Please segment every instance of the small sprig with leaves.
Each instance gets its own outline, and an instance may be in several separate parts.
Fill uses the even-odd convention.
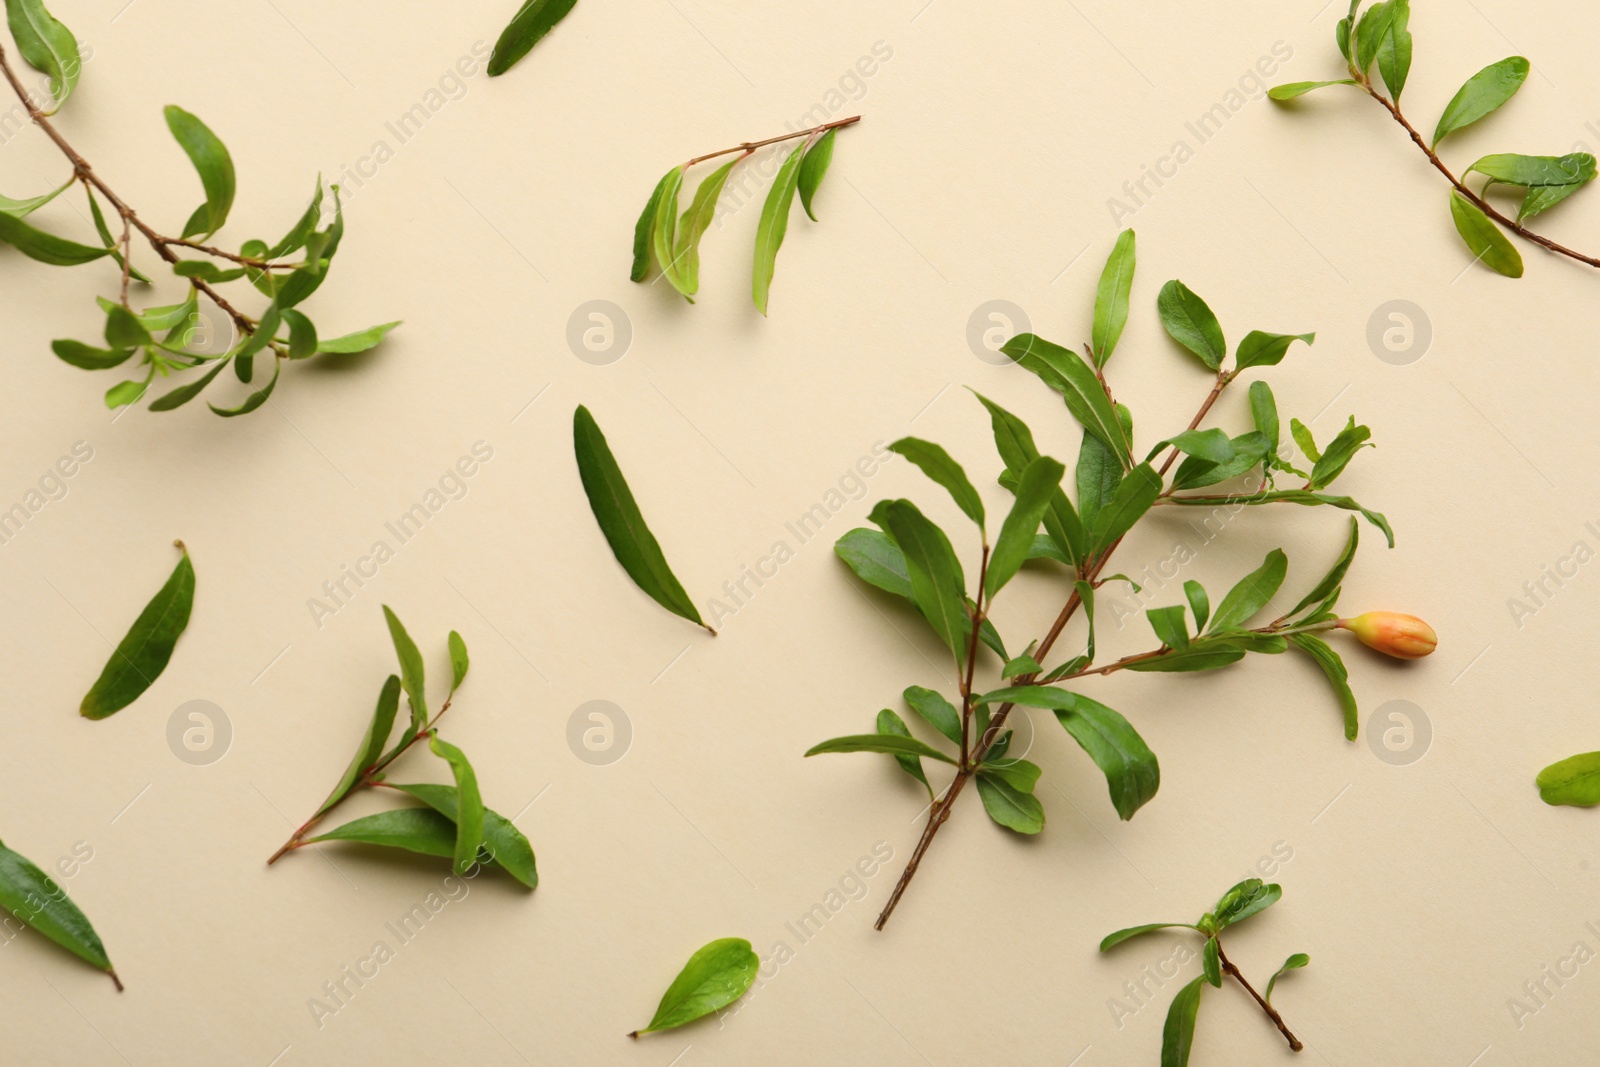
[[[209,405],[221,417],[243,415],[264,405],[276,386],[282,362],[329,354],[352,354],[374,348],[398,321],[335,338],[321,338],[313,321],[298,307],[324,283],[345,231],[337,186],[332,186],[333,219],[320,230],[325,198],[320,178],[310,205],[282,239],[271,245],[260,239],[246,240],[236,253],[209,243],[228,218],[237,189],[233,159],[219,138],[198,117],[174,105],[165,109],[166,124],[197,170],[206,197],[175,238],[156,230],[116,193],[50,120],[80,80],[81,64],[76,37],[37,0],[6,0],[9,26],[23,60],[49,75],[53,100],[47,109],[24,87],[0,46],[0,70],[36,124],[68,160],[73,171],[58,188],[25,200],[0,196],[0,240],[41,263],[70,267],[109,257],[119,268],[117,299],[96,297],[104,316],[103,347],[69,339],[54,341],[53,352],[65,362],[88,371],[116,368],[137,354],[143,374],[110,387],[104,400],[113,409],[140,401],[157,378],[199,372],[197,376],[151,401],[150,411],[170,411],[194,399],[230,364],[241,383],[254,382],[256,356],[265,355],[273,363],[267,380],[234,406]],[[25,218],[76,183],[84,188],[99,242],[87,245],[36,227]],[[133,262],[136,232],[188,290],[180,303],[134,309],[132,285],[153,283]],[[199,301],[203,297],[231,321],[238,337],[224,353],[204,353]],[[236,305],[218,287],[243,280],[269,299],[266,309],[253,317]],[[109,203],[116,221],[115,233],[99,198]]]
[[[1359,543],[1359,525],[1352,515],[1347,544],[1334,565],[1289,609],[1266,623],[1256,620],[1279,595],[1289,560],[1276,548],[1215,605],[1197,580],[1184,582],[1185,603],[1147,610],[1157,648],[1097,664],[1094,599],[1105,582],[1132,580],[1107,573],[1114,552],[1135,526],[1157,507],[1254,507],[1280,503],[1356,511],[1393,540],[1384,516],[1328,489],[1370,440],[1370,430],[1352,420],[1320,450],[1306,425],[1291,419],[1291,432],[1304,460],[1281,448],[1277,404],[1266,381],[1251,383],[1248,404],[1256,428],[1238,435],[1200,426],[1227,387],[1246,372],[1278,365],[1296,340],[1310,345],[1315,335],[1250,332],[1240,341],[1229,369],[1223,329],[1207,304],[1179,280],[1162,288],[1156,305],[1167,334],[1196,357],[1211,376],[1210,389],[1187,427],[1156,442],[1139,460],[1129,408],[1114,399],[1105,369],[1126,324],[1135,263],[1134,234],[1122,233],[1098,283],[1092,334],[1083,357],[1030,333],[1014,337],[1002,350],[1059,394],[1082,430],[1075,505],[1061,486],[1065,465],[1039,453],[1029,426],[983,395],[1003,469],[997,481],[1015,497],[993,541],[982,497],[957,462],[937,443],[906,437],[890,446],[944,488],[978,533],[977,578],[970,588],[950,536],[909,500],[881,501],[869,513],[878,529],[854,528],[837,541],[836,552],[862,581],[910,602],[954,656],[958,691],[954,699],[915,684],[903,691],[907,705],[957,752],[918,740],[892,708],[879,712],[876,733],[834,738],[806,753],[885,752],[926,788],[931,802],[925,830],[875,925],[883,928],[967,782],[973,781],[991,819],[1018,834],[1037,834],[1044,826],[1044,811],[1034,792],[1042,769],[1009,753],[1008,717],[1017,705],[1049,710],[1104,774],[1117,814],[1127,820],[1158,791],[1158,759],[1123,714],[1062,685],[1120,671],[1189,672],[1225,668],[1251,653],[1278,654],[1293,648],[1312,659],[1327,678],[1342,708],[1345,737],[1355,739],[1359,717],[1344,662],[1322,635],[1343,628],[1380,651],[1412,659],[1432,649],[1433,633],[1419,620],[1382,612],[1341,620],[1333,610]],[[1066,603],[1043,635],[1012,657],[989,615],[996,598],[1030,558],[1064,564]],[[1050,667],[1048,657],[1080,609],[1087,624],[1083,650]],[[998,659],[1000,688],[980,687],[976,670],[985,647]],[[954,777],[936,792],[921,765],[924,758],[951,765]],[[1219,495],[1213,487],[1249,477],[1256,485]],[[1277,478],[1304,479],[1299,486],[1278,488]]]
[[[389,675],[381,689],[369,726],[342,777],[319,808],[268,860],[269,866],[290,851],[318,842],[345,841],[396,848],[451,860],[454,873],[462,875],[478,863],[502,868],[531,890],[538,882],[534,852],[525,836],[507,818],[484,806],[476,774],[463,751],[440,738],[437,727],[468,672],[469,658],[463,639],[453,630],[447,637],[452,676],[449,692],[436,713],[429,718],[423,657],[397,616],[386,604],[383,610],[400,665],[401,675]],[[424,803],[358,818],[320,836],[307,837],[325,816],[351,796],[367,788],[390,788]],[[389,768],[408,750],[425,739],[431,752],[448,763],[455,785],[389,783]],[[385,748],[395,724],[402,690],[411,715],[392,747]]]
[[[831,162],[836,130],[862,120],[858,114],[803,130],[750,142],[695,157],[669,170],[656,186],[636,224],[630,278],[637,283],[647,279],[653,262],[667,281],[692,304],[699,288],[700,242],[716,215],[717,203],[735,167],[764,146],[800,139],[784,159],[768,192],[757,228],[753,274],[753,300],[758,310],[766,316],[777,252],[784,241],[796,191],[808,216],[815,222],[814,198]],[[678,204],[686,172],[699,163],[738,153],[699,183],[689,208],[679,215]]]
[[[1304,1047],[1270,1002],[1277,981],[1287,972],[1305,967],[1310,961],[1306,953],[1291,954],[1269,979],[1262,994],[1256,990],[1224,952],[1219,937],[1224,930],[1262,912],[1282,898],[1282,890],[1279,884],[1265,884],[1253,877],[1230,888],[1197,923],[1166,922],[1146,924],[1117,931],[1102,939],[1099,951],[1106,952],[1126,941],[1157,930],[1180,927],[1194,930],[1205,937],[1201,955],[1202,973],[1183,987],[1170,1005],[1164,1028],[1160,1067],[1186,1067],[1190,1059],[1198,1010],[1205,984],[1221,989],[1224,975],[1232,977],[1247,991],[1296,1053]]]
[[[1533,156],[1510,153],[1487,154],[1468,166],[1458,177],[1438,155],[1437,147],[1445,137],[1486,117],[1508,102],[1526,80],[1531,65],[1525,57],[1511,56],[1487,66],[1467,80],[1446,107],[1428,140],[1401,111],[1399,102],[1410,71],[1413,53],[1409,0],[1383,0],[1361,11],[1362,0],[1352,0],[1349,13],[1336,27],[1336,43],[1347,68],[1349,78],[1283,84],[1268,91],[1273,100],[1288,101],[1325,86],[1355,86],[1383,107],[1450,184],[1450,211],[1455,227],[1474,257],[1504,276],[1521,277],[1524,269],[1521,255],[1500,227],[1546,249],[1598,268],[1600,258],[1580,253],[1528,228],[1524,223],[1572,195],[1597,176],[1596,158],[1587,152],[1573,152],[1558,156]],[[1521,199],[1514,217],[1506,215],[1488,197],[1501,188],[1517,191]],[[1475,191],[1466,180],[1476,172],[1485,180]],[[1371,73],[1375,63],[1386,93],[1374,84]]]

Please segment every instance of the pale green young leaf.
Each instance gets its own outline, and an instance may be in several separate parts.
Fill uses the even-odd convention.
[[[1263,995],[1264,999],[1270,1004],[1272,992],[1278,980],[1291,970],[1303,968],[1309,964],[1309,955],[1305,953],[1295,953],[1288,957],[1285,962],[1270,978]]]
[[[1197,929],[1193,924],[1185,923],[1151,923],[1119,930],[1105,936],[1100,943],[1099,950],[1105,952],[1128,940],[1162,929],[1179,928]]]
[[[717,202],[733,168],[743,157],[735,157],[701,182],[688,208],[679,221],[673,253],[674,266],[681,282],[680,291],[691,297],[698,291],[700,264],[700,241],[715,217]]]
[[[377,762],[392,730],[397,714],[401,683],[399,677],[391,674],[386,680],[380,692],[374,712],[363,738],[339,782],[330,793],[316,814],[324,814],[344,798],[363,773]]]
[[[1125,327],[1128,316],[1131,288],[1136,266],[1135,232],[1130,228],[1120,232],[1104,267],[1098,283],[1094,308],[1091,346],[1096,367],[1104,367],[1112,354]]]
[[[1531,64],[1522,56],[1512,56],[1485,67],[1470,78],[1454,96],[1442,113],[1432,138],[1432,144],[1436,146],[1444,137],[1473,123],[1490,114],[1506,103],[1520,88],[1528,76]]]
[[[394,321],[336,338],[318,340],[317,354],[353,354],[366,351],[378,345],[389,332],[400,325],[401,321]]]
[[[535,856],[531,844],[510,820],[488,808],[484,808],[483,847],[479,857],[486,856],[493,864],[501,867],[529,889],[537,888],[538,879]],[[457,821],[459,806],[459,791],[454,785],[420,784],[397,784],[393,787],[422,800],[453,823]]]
[[[1240,370],[1260,366],[1274,366],[1281,362],[1291,344],[1298,340],[1310,345],[1315,341],[1315,333],[1296,335],[1269,333],[1251,330],[1239,344],[1235,356],[1236,367]]]
[[[402,685],[410,707],[412,727],[419,733],[429,719],[425,687],[425,665],[419,649],[395,613],[386,605],[381,605],[401,670]]]
[[[663,176],[655,187],[636,224],[633,248],[633,256],[630,279],[639,283],[648,275],[654,244],[654,237],[660,204],[670,187],[673,200],[673,211],[676,212],[676,192],[682,178],[682,168],[674,167]]]
[[[1305,81],[1282,84],[1268,89],[1268,96],[1275,101],[1286,101],[1294,99],[1320,88],[1337,85],[1354,85],[1358,84],[1352,79],[1339,79],[1323,81]]]
[[[763,315],[767,314],[769,292],[775,269],[776,256],[785,237],[790,213],[805,149],[803,140],[790,154],[780,168],[769,191],[757,227],[753,275],[753,298],[756,307]]]
[[[913,737],[903,737],[892,734],[843,735],[820,743],[807,750],[805,756],[833,753],[875,752],[896,755],[910,755],[934,759],[949,764],[954,764],[955,760],[944,753]]]
[[[1262,565],[1239,581],[1226,595],[1213,614],[1208,632],[1213,634],[1240,628],[1263,609],[1275,596],[1285,577],[1288,559],[1281,549],[1275,549],[1267,554]]]
[[[801,163],[797,186],[804,210],[813,221],[817,221],[813,203],[815,195],[831,163],[837,129],[828,130],[807,149]]]
[[[1499,228],[1480,208],[1452,189],[1450,195],[1451,215],[1457,230],[1471,252],[1488,267],[1507,277],[1520,278],[1524,271],[1523,262],[1519,252]]]
[[[650,1023],[630,1036],[676,1028],[727,1006],[743,995],[755,980],[761,962],[749,943],[745,939],[727,938],[710,942],[694,953],[664,994]]]
[[[1542,799],[1546,804],[1588,807],[1600,804],[1600,752],[1590,752],[1573,756],[1550,765],[1539,772],[1536,781]]]
[[[82,63],[78,44],[73,34],[47,10],[42,0],[6,0],[8,24],[20,54],[29,65],[50,77],[49,89],[55,103],[43,113],[52,116],[73,92],[81,74]]]
[[[463,874],[475,863],[480,848],[484,841],[484,808],[475,772],[465,754],[458,748],[440,738],[435,729],[430,735],[429,742],[430,750],[449,764],[456,784],[458,808],[455,818],[457,833],[453,856],[455,874]]]

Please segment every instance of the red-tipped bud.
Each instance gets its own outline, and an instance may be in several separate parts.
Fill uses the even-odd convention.
[[[1336,626],[1351,632],[1365,645],[1390,656],[1403,659],[1415,659],[1429,655],[1437,647],[1437,634],[1424,620],[1412,615],[1377,610],[1352,618],[1338,620]]]

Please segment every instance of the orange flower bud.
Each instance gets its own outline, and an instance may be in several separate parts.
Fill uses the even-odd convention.
[[[1437,634],[1424,620],[1412,615],[1377,610],[1353,618],[1337,620],[1336,626],[1351,632],[1365,645],[1392,657],[1407,659],[1421,658],[1433,652],[1437,645]]]

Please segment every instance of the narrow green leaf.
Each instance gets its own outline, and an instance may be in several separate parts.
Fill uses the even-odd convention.
[[[636,224],[633,251],[633,259],[630,275],[632,281],[641,282],[648,274],[653,248],[653,241],[660,204],[670,185],[675,209],[677,184],[681,183],[682,169],[675,166],[665,174],[655,187]]]
[[[452,679],[451,692],[454,693],[461,685],[468,672],[469,666],[469,660],[468,651],[463,640],[458,632],[451,630],[448,636],[448,647],[452,670]]]
[[[1286,575],[1287,558],[1281,549],[1275,549],[1267,554],[1262,565],[1239,581],[1224,598],[1214,613],[1208,632],[1215,633],[1240,628],[1267,605],[1277,593]]]
[[[108,369],[124,363],[133,353],[132,349],[109,350],[92,347],[74,340],[64,339],[52,341],[52,350],[56,356],[71,365],[86,370],[95,370]]]
[[[411,714],[411,722],[415,733],[420,733],[428,720],[428,710],[426,698],[424,661],[417,646],[393,610],[386,605],[381,605],[401,669],[402,685],[406,695]]]
[[[1276,101],[1286,101],[1294,99],[1320,88],[1336,85],[1356,85],[1354,79],[1338,79],[1325,81],[1305,81],[1283,84],[1269,88],[1267,96]]]
[[[1014,504],[1004,521],[988,564],[985,595],[991,600],[1018,571],[1028,555],[1052,497],[1058,492],[1066,468],[1050,457],[1041,457],[1028,464],[1021,474]]]
[[[880,735],[890,735],[905,738],[911,738],[909,729],[901,718],[890,709],[881,709],[877,717],[877,730]],[[920,757],[907,754],[895,754],[894,759],[903,770],[924,785],[931,800],[934,793],[922,767]]]
[[[1119,484],[1115,493],[1096,515],[1090,537],[1090,556],[1097,556],[1111,547],[1139,521],[1154,503],[1162,489],[1162,479],[1147,462],[1131,469]]]
[[[1158,760],[1131,724],[1115,710],[1081,695],[1077,695],[1071,707],[1056,709],[1057,719],[1104,773],[1113,805],[1122,820],[1130,820],[1138,809],[1154,797],[1159,787],[1160,775]]]
[[[1163,1040],[1161,1056],[1161,1067],[1187,1067],[1193,1046],[1195,1025],[1203,986],[1206,980],[1205,975],[1200,975],[1185,985],[1174,998],[1169,1008],[1163,1028]]]
[[[118,239],[112,235],[93,189],[93,185],[85,185],[85,191],[95,228],[106,250],[105,254],[110,256],[120,269],[124,266],[124,257],[117,249]],[[127,265],[130,278],[141,283],[150,283],[149,277],[132,265],[130,260]],[[104,298],[96,297],[97,301]]]
[[[20,218],[26,216],[49,202],[76,182],[76,175],[70,177],[62,185],[44,194],[24,199],[16,199],[0,195],[0,213]]]
[[[1366,447],[1375,447],[1370,443],[1371,431],[1367,426],[1358,426],[1351,416],[1347,424],[1325,448],[1317,459],[1309,477],[1311,489],[1321,489],[1335,481],[1359,450]]]
[[[1158,930],[1173,928],[1180,928],[1196,929],[1193,924],[1185,923],[1153,923],[1122,929],[1105,936],[1100,943],[1099,950],[1105,952],[1126,941]]]
[[[1389,0],[1371,5],[1357,22],[1354,36],[1355,60],[1357,69],[1363,73],[1369,71],[1378,54],[1380,48],[1388,37],[1394,14],[1393,5]]]
[[[120,991],[121,986],[101,940],[88,919],[60,886],[32,862],[0,843],[0,905],[20,921],[97,968],[110,974]]]
[[[168,105],[163,111],[170,131],[189,157],[201,179],[206,198],[205,203],[193,213],[185,226],[182,237],[207,236],[219,230],[225,222],[234,200],[236,189],[234,165],[226,148],[210,129],[194,115],[174,105]]]
[[[1173,279],[1164,285],[1158,297],[1157,306],[1162,323],[1170,337],[1195,355],[1211,370],[1217,371],[1227,353],[1225,337],[1218,321],[1206,302],[1179,280]]]
[[[1592,752],[1573,756],[1550,765],[1539,772],[1536,781],[1542,799],[1546,804],[1588,807],[1600,804],[1600,752]]]
[[[190,557],[181,542],[177,542],[181,558],[168,580],[146,606],[113,652],[101,674],[82,701],[80,711],[83,716],[96,720],[103,719],[126,707],[145,691],[166,668],[178,639],[187,626],[193,603],[195,576]]]
[[[152,379],[152,374],[148,374],[144,380],[130,380],[119,383],[109,388],[105,395],[105,403],[112,410],[135,403],[142,398]]]
[[[1112,403],[1094,370],[1077,354],[1032,334],[1021,334],[1007,341],[1001,351],[1061,394],[1069,410],[1078,421],[1105,444],[1123,467],[1131,466],[1131,443]]]
[[[887,508],[888,531],[905,556],[915,603],[934,630],[954,655],[958,666],[965,666],[971,621],[966,605],[964,577],[958,560],[944,532],[924,516],[909,500],[895,500]]]
[[[736,937],[712,941],[695,952],[664,994],[650,1023],[630,1036],[670,1029],[682,1026],[733,1003],[746,992],[756,977],[761,962],[748,941]]]
[[[1348,682],[1348,672],[1340,656],[1327,642],[1309,633],[1289,635],[1288,640],[1290,644],[1306,653],[1315,661],[1330,683],[1339,701],[1347,740],[1354,741],[1359,733],[1359,710],[1356,699]]]
[[[957,708],[936,691],[913,685],[904,689],[903,696],[908,705],[922,718],[953,743],[959,745],[962,737],[961,715]]]
[[[72,93],[80,77],[82,64],[78,44],[72,32],[51,15],[41,0],[6,0],[8,24],[23,59],[32,67],[48,75],[54,104],[45,114],[54,114]]]
[[[1309,955],[1305,953],[1295,953],[1287,958],[1284,964],[1272,975],[1267,984],[1264,994],[1264,999],[1270,1004],[1271,996],[1277,980],[1291,970],[1303,968],[1309,964]]]
[[[0,213],[0,241],[11,245],[28,257],[46,264],[62,266],[80,265],[106,256],[110,249],[86,246],[37,229],[14,215]]]
[[[1232,441],[1226,432],[1220,429],[1213,428],[1205,430],[1187,430],[1174,437],[1157,443],[1148,454],[1146,462],[1152,462],[1165,448],[1172,447],[1185,454],[1212,464],[1227,463],[1235,457]]]
[[[1469,78],[1444,109],[1431,141],[1435,146],[1447,135],[1463,128],[1492,113],[1508,101],[1520,88],[1528,76],[1530,65],[1527,59],[1520,56],[1512,56],[1487,66]]]
[[[392,730],[397,713],[401,682],[397,676],[389,675],[381,689],[372,718],[359,746],[339,782],[315,814],[321,816],[345,797],[363,773],[377,762]]]
[[[534,852],[526,837],[506,817],[484,807],[484,842],[480,857],[487,856],[493,864],[501,867],[529,889],[537,888],[538,878]],[[399,789],[421,800],[454,823],[459,809],[458,790],[455,786],[419,783],[394,785]]]
[[[1184,584],[1184,591],[1195,620],[1195,633],[1200,633],[1204,631],[1210,612],[1209,600],[1206,591],[1197,581],[1187,580]]]
[[[1179,652],[1186,650],[1191,643],[1187,629],[1185,609],[1182,604],[1154,609],[1147,609],[1146,614],[1158,639],[1167,647]]]
[[[679,194],[684,176],[684,168],[680,166],[669,171],[658,191],[651,238],[652,246],[657,263],[666,279],[678,292],[683,293],[683,282],[678,272],[673,250],[677,247],[679,219],[677,207]]]
[[[1208,937],[1205,942],[1202,954],[1202,971],[1206,981],[1217,988],[1221,988],[1222,982],[1222,975],[1220,963],[1220,949],[1219,944],[1215,937]]]
[[[700,261],[699,245],[704,234],[714,219],[717,201],[733,168],[743,157],[735,157],[701,182],[689,207],[684,213],[679,223],[673,253],[674,267],[682,284],[679,289],[688,297],[698,292]]]
[[[1296,418],[1291,418],[1291,434],[1298,447],[1305,457],[1313,462],[1321,459],[1321,453],[1309,428]]]
[[[959,507],[982,530],[985,524],[985,510],[980,497],[960,465],[939,445],[916,437],[904,437],[889,445],[889,449],[909,460],[932,480],[946,489]]]
[[[924,757],[950,764],[956,763],[950,756],[913,737],[902,737],[891,734],[844,735],[812,746],[804,755],[808,757],[819,754],[838,753],[873,752]]]
[[[1392,548],[1394,544],[1393,532],[1384,515],[1365,508],[1349,496],[1337,496],[1300,490],[1277,490],[1242,500],[1248,505],[1259,505],[1280,502],[1287,502],[1307,506],[1329,505],[1343,510],[1359,512],[1372,524],[1384,532],[1388,545]]]
[[[974,393],[989,412],[996,446],[1010,474],[1019,479],[1026,466],[1039,456],[1031,431],[1021,419],[980,394]],[[1063,562],[1075,567],[1086,551],[1086,540],[1082,521],[1063,490],[1052,495],[1047,512],[1043,520],[1047,534],[1058,550]],[[1096,445],[1120,475],[1120,465],[1095,441]]]
[[[1264,457],[1270,465],[1276,462],[1281,430],[1275,399],[1270,387],[1264,380],[1251,383],[1248,396],[1254,425],[1267,443],[1268,449]]]
[[[346,841],[403,849],[420,854],[450,859],[454,857],[457,832],[455,823],[443,814],[430,808],[409,807],[381,812],[353,820],[327,833],[307,839],[307,843]]]
[[[1315,342],[1315,333],[1296,335],[1269,333],[1252,330],[1240,343],[1236,351],[1236,367],[1240,370],[1258,366],[1273,366],[1280,363],[1292,342],[1299,340],[1309,345]]]
[[[800,168],[797,186],[804,210],[813,221],[818,221],[813,206],[813,199],[831,163],[837,128],[827,130],[805,153]]]
[[[1494,154],[1482,157],[1469,166],[1465,174],[1480,173],[1498,183],[1521,186],[1560,186],[1584,183],[1593,179],[1596,173],[1596,161],[1594,156],[1585,152],[1576,152],[1561,156],[1534,156],[1511,153]]]
[[[442,740],[435,729],[430,735],[429,743],[430,750],[449,764],[456,784],[458,809],[455,818],[457,833],[454,851],[454,873],[463,874],[475,863],[480,848],[484,842],[484,808],[475,772],[466,756],[459,748]]]
[[[271,260],[280,258],[305,246],[321,219],[324,194],[320,174],[317,181],[313,198],[305,211],[290,230],[280,241],[265,252],[261,258]]]
[[[280,376],[281,368],[281,361],[275,358],[272,361],[272,373],[267,383],[251,392],[242,403],[232,408],[221,408],[213,404],[208,405],[213,413],[222,417],[234,417],[250,413],[261,407],[270,397]],[[236,356],[235,364],[237,367],[238,361]]]
[[[1252,878],[1240,883],[1225,893],[1214,910],[1217,932],[1253,916],[1275,904],[1282,896],[1281,886],[1275,883],[1265,884],[1258,878]]]
[[[987,770],[980,770],[976,776],[976,785],[986,811],[997,824],[1024,835],[1038,834],[1042,831],[1045,819],[1041,803],[1032,793],[1021,790],[1004,777]]]
[[[174,410],[198,396],[231,361],[225,358],[216,361],[209,372],[197,379],[174,389],[152,401],[148,410],[157,412]]]
[[[594,516],[619,563],[642,591],[668,610],[715,633],[704,621],[667,563],[655,537],[649,529],[601,431],[587,408],[581,405],[574,412],[574,444],[581,480]]]
[[[903,555],[890,537],[881,531],[864,528],[856,528],[849,531],[835,543],[835,552],[862,580],[875,587],[910,601],[913,597],[909,575]]]
[[[1359,545],[1359,525],[1356,519],[1352,516],[1346,545],[1335,563],[1318,583],[1287,615],[1291,617],[1296,615],[1306,608],[1321,602],[1332,593],[1339,588],[1352,562]]]
[[[1520,278],[1524,271],[1522,259],[1518,251],[1496,225],[1480,208],[1452,189],[1450,196],[1451,214],[1457,230],[1473,255],[1495,271],[1508,277]]]
[[[1128,316],[1131,288],[1136,266],[1135,231],[1128,229],[1120,232],[1098,282],[1094,310],[1091,345],[1096,366],[1104,367],[1112,354],[1125,327]]]
[[[569,13],[575,5],[576,0],[526,0],[497,40],[486,67],[487,72],[492,78],[503,74],[528,54],[532,47]]]
[[[1129,664],[1126,669],[1138,672],[1161,673],[1199,672],[1220,669],[1239,661],[1246,655],[1244,651],[1232,648],[1223,648],[1209,642],[1204,643],[1192,642],[1189,650],[1179,653],[1172,653],[1147,660]]]
[[[805,149],[803,140],[790,154],[780,168],[767,196],[758,225],[755,247],[753,278],[753,295],[755,306],[763,315],[767,314],[769,291],[775,269],[775,258],[786,234],[789,216],[798,181],[799,172]]]
[[[1412,60],[1413,40],[1408,28],[1409,16],[1409,0],[1389,0],[1390,14],[1383,36],[1378,45],[1376,59],[1380,73],[1393,101],[1398,103],[1407,80]]]
[[[390,331],[402,324],[399,320],[331,339],[319,339],[317,350],[318,354],[353,354],[369,350],[377,346]]]
[[[307,316],[295,309],[286,309],[281,314],[290,331],[288,347],[289,359],[306,359],[318,352],[318,335],[314,324]]]

